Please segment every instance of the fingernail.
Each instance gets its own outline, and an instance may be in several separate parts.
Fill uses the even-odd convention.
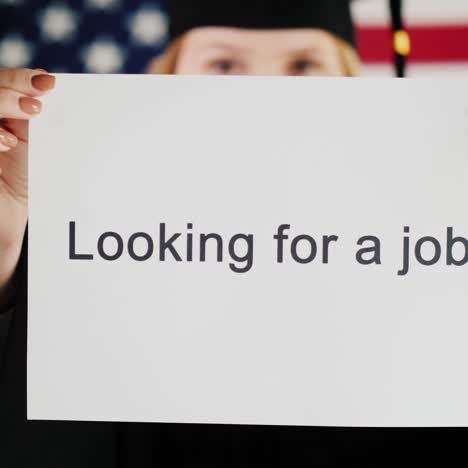
[[[13,135],[9,134],[0,133],[0,144],[1,144],[10,148],[15,148],[18,142],[17,138]]]
[[[32,77],[32,86],[36,89],[40,91],[48,91],[55,87],[55,77],[52,75],[44,74],[40,74]]]
[[[38,100],[33,98],[27,97],[21,97],[19,101],[19,104],[22,111],[28,114],[32,115],[40,113],[42,108],[42,103]]]

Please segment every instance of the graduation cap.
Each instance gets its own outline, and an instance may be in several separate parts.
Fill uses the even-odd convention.
[[[284,0],[280,1],[264,0],[251,0],[244,2],[237,0],[168,0],[170,22],[169,35],[172,40],[190,30],[197,27],[216,26],[256,29],[316,28],[326,30],[355,47],[355,32],[351,12],[351,0]],[[393,27],[393,46],[395,53],[397,76],[404,76],[406,59],[410,49],[409,36],[403,28],[402,13],[402,0],[389,0]]]
[[[354,45],[355,37],[350,8],[350,0],[285,0],[281,1],[263,0],[250,0],[246,2],[238,0],[169,0],[170,34],[171,40],[196,27],[213,26],[235,27],[250,29],[318,28],[326,30]]]

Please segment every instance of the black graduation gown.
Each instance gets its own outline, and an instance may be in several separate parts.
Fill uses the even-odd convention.
[[[367,429],[205,425],[26,421],[26,333],[27,311],[27,249],[25,241],[16,277],[18,287],[12,310],[0,312],[0,468],[150,468],[160,466],[202,467],[321,466],[396,466],[434,462],[446,464],[452,460],[468,462],[465,448],[467,431],[463,429]]]

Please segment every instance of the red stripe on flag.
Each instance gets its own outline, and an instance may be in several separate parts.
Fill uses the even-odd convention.
[[[430,62],[468,62],[468,25],[427,25],[421,26],[417,25],[407,28],[411,38],[412,50],[408,60],[413,63]],[[362,26],[357,28],[357,36],[359,52],[364,63],[387,63],[393,61],[392,36],[390,28],[384,27],[370,27]]]

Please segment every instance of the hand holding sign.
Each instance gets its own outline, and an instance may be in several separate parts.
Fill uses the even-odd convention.
[[[23,70],[0,70],[0,202],[0,219],[9,221],[0,223],[0,291],[7,283],[11,276],[18,259],[23,235],[27,220],[28,178],[27,168],[28,138],[28,121],[41,112],[41,102],[35,98],[43,95],[52,89],[55,81],[54,77],[41,70]]]

